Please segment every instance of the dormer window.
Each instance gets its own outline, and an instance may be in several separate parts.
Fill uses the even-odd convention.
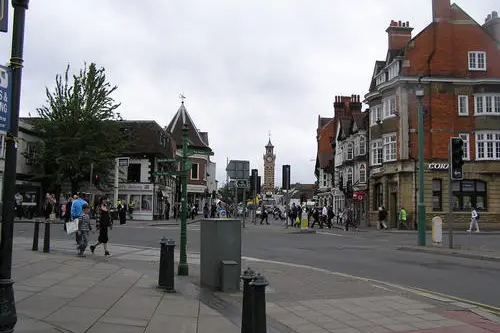
[[[472,51],[468,53],[468,69],[471,71],[486,71],[487,67],[486,58],[486,52],[478,51]]]
[[[376,86],[377,86],[385,82],[386,82],[386,73],[383,69],[376,77],[375,79],[376,81]]]
[[[400,71],[399,61],[395,61],[389,66],[388,71],[388,79],[389,81],[394,78],[398,76],[399,76],[399,69]]]

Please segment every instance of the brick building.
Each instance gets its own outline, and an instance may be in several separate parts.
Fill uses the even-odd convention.
[[[500,39],[498,14],[494,12],[488,16],[484,25],[479,24],[456,4],[451,5],[449,0],[432,0],[433,21],[412,39],[412,30],[408,22],[392,21],[387,29],[389,44],[385,60],[376,62],[369,92],[364,98],[370,109],[370,216],[373,221],[377,219],[376,207],[385,206],[389,214],[389,226],[396,227],[397,212],[402,205],[408,212],[411,226],[416,220],[416,209],[418,193],[417,154],[417,102],[415,90],[419,84],[426,90],[423,99],[424,111],[425,201],[428,226],[433,216],[441,216],[445,222],[449,204],[447,190],[449,185],[447,167],[448,145],[450,137],[459,136],[464,139],[466,155],[464,181],[452,182],[455,221],[460,223],[456,228],[465,228],[470,218],[470,208],[476,206],[482,211],[480,225],[484,228],[499,228],[500,212]]]
[[[319,206],[327,205],[328,206],[333,204],[332,189],[332,183],[334,170],[333,159],[333,150],[331,141],[334,136],[334,118],[326,118],[318,116],[318,125],[316,137],[317,141],[317,155],[315,167],[315,174],[317,181],[317,202]]]

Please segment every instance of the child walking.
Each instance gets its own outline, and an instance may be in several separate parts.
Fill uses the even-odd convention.
[[[91,230],[89,212],[89,205],[85,203],[82,207],[83,212],[81,216],[79,217],[78,221],[78,232],[77,230],[78,238],[78,255],[83,257],[86,248],[88,244],[89,232]]]

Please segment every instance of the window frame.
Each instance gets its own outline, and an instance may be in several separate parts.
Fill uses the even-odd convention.
[[[383,159],[384,163],[397,161],[397,137],[396,133],[391,133],[383,136]],[[392,139],[390,141],[386,140],[388,139]],[[390,157],[392,158],[387,158]]]
[[[392,95],[392,96],[386,98],[382,100],[382,119],[380,120],[383,120],[395,117],[397,112],[397,102],[396,95]]]
[[[374,210],[377,211],[379,207],[383,207],[383,184],[381,183],[377,183],[376,185],[375,183],[374,194],[374,203],[373,201],[374,206]]]
[[[348,167],[346,171],[346,185],[345,183],[346,187],[349,182],[350,179],[352,185],[353,183],[354,185],[354,171],[352,167]]]
[[[358,177],[359,183],[366,184],[367,180],[366,173],[366,165],[363,163],[362,162],[359,166],[358,171]]]
[[[200,174],[200,163],[192,163],[192,167],[190,171],[190,179],[193,180],[200,180],[199,176]],[[196,177],[193,176],[193,172],[196,170]],[[196,168],[195,167],[196,164]]]
[[[363,135],[362,134],[359,138],[359,156],[363,156],[366,155],[366,137]]]
[[[372,140],[371,145],[372,145],[371,152],[372,153],[370,157],[372,162],[371,165],[376,166],[382,165],[384,162],[384,158],[383,141],[382,139]]]
[[[470,211],[472,207],[477,207],[477,202],[478,197],[483,198],[484,207],[478,207],[482,211],[487,211],[488,207],[487,182],[477,179],[465,179],[460,181],[453,181],[452,184],[453,189],[452,191],[453,201],[458,204],[458,209],[454,203],[453,211]],[[473,181],[474,187],[472,190],[464,190],[464,183],[469,183]],[[466,207],[464,210],[464,198],[468,196],[470,201],[469,203],[471,207]],[[484,185],[484,190],[477,190],[480,184]],[[455,190],[456,184],[458,184],[458,190]]]
[[[374,126],[382,122],[383,118],[383,111],[382,104],[378,104],[370,109],[370,122],[371,126]]]
[[[475,134],[475,160],[482,161],[496,161],[500,160],[500,131],[476,131]],[[488,153],[490,147],[493,156],[489,158]],[[491,135],[493,139],[487,139]]]
[[[463,149],[464,153],[463,160],[471,160],[470,147],[470,133],[459,133],[458,136],[459,137],[461,138],[464,144]]]
[[[432,189],[431,187],[432,193],[432,210],[435,211],[442,211],[443,209],[443,202],[442,179],[438,178],[433,178],[432,181]],[[440,206],[436,207],[434,205],[434,198],[438,196],[438,205]],[[439,185],[439,189],[437,191],[434,187],[435,182],[437,183],[438,181]]]
[[[354,144],[352,142],[348,142],[347,145],[347,160],[353,160],[355,155],[354,152]]]
[[[474,115],[478,116],[481,115],[485,115],[500,116],[500,93],[480,93],[474,95]]]
[[[486,71],[487,69],[487,61],[486,52],[484,51],[469,51],[468,54],[468,70],[471,71]],[[479,67],[480,57],[481,55],[483,58],[483,67]]]
[[[469,116],[469,96],[467,95],[458,95],[457,113],[458,113],[459,116]],[[462,106],[462,98],[466,99],[464,100]],[[462,110],[463,107],[463,112]]]

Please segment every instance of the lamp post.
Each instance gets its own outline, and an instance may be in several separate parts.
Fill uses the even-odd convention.
[[[426,228],[425,215],[424,192],[424,135],[423,112],[423,108],[424,88],[420,84],[420,78],[419,80],[419,84],[416,89],[415,92],[418,103],[418,154],[419,176],[419,185],[418,189],[419,193],[417,206],[418,226],[418,246],[426,246]]]
[[[14,8],[14,15],[10,66],[12,70],[12,83],[10,130],[6,137],[6,148],[4,178],[2,218],[0,246],[0,332],[5,333],[13,332],[17,319],[13,286],[13,280],[11,279],[12,261],[13,232],[14,210],[13,211],[16,179],[17,149],[17,140],[19,124],[19,117],[23,60],[24,33],[25,23],[25,15],[28,8],[29,0],[12,0],[12,5]]]
[[[183,276],[189,276],[189,268],[187,262],[187,214],[188,216],[187,209],[187,172],[188,140],[188,128],[186,124],[183,124],[182,133],[183,142],[181,164],[181,219],[180,242],[180,256],[178,268],[178,275]]]

